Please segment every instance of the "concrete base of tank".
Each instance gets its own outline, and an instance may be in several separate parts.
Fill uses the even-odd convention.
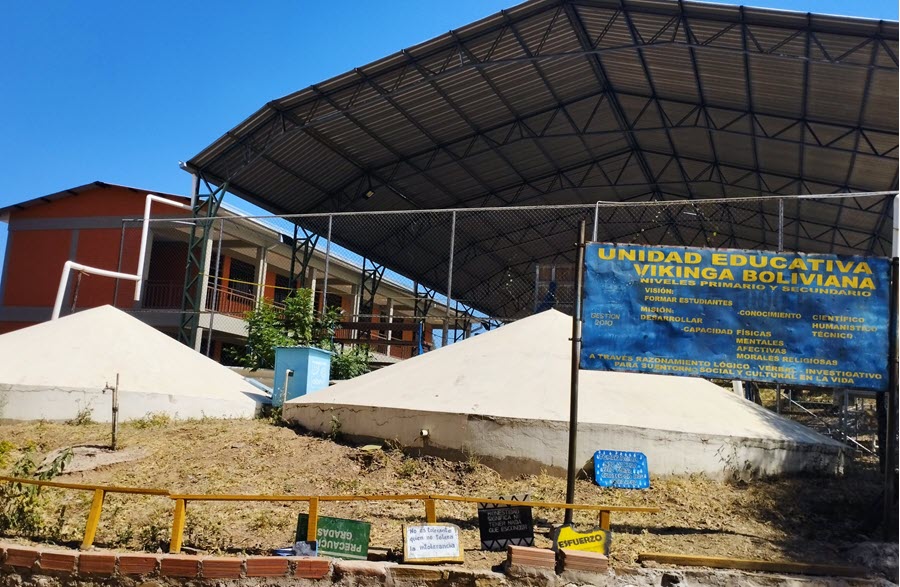
[[[571,317],[550,310],[485,334],[286,402],[283,418],[307,429],[326,434],[339,424],[341,433],[360,440],[391,440],[413,452],[464,458],[470,455],[504,473],[561,472],[566,468],[568,445]],[[835,474],[842,472],[844,445],[779,416],[708,381],[695,378],[581,370],[577,462],[587,464],[598,449],[645,452],[651,473],[658,475],[700,473],[713,477],[752,477],[804,472]]]

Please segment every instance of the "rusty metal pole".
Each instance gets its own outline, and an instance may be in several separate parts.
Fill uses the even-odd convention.
[[[118,415],[119,410],[118,399],[118,394],[120,378],[120,374],[117,372],[115,386],[112,390],[112,420],[111,443],[111,450],[117,450]]]

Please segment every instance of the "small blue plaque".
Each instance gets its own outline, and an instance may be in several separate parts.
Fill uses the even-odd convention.
[[[631,489],[645,489],[650,487],[650,483],[647,457],[643,453],[606,450],[598,450],[594,456],[594,466],[595,482],[602,487],[626,488]]]

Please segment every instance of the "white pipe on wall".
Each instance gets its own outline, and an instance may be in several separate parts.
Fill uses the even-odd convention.
[[[52,314],[51,320],[59,319],[71,270],[78,270],[86,273],[120,279],[136,281],[134,300],[139,301],[140,297],[149,228],[149,220],[152,201],[183,209],[192,210],[192,206],[151,194],[147,194],[145,204],[138,265],[136,274],[130,274],[106,270],[88,266],[72,261],[66,261],[63,268],[58,291]]]
[[[136,281],[141,278],[137,275],[128,274],[90,267],[82,264],[71,261],[66,261],[64,265],[59,287],[54,306],[51,320],[55,320],[59,318],[71,270],[76,270],[91,274],[120,279]]]
[[[192,210],[190,205],[184,204],[152,194],[147,194],[145,204],[142,228],[137,271],[136,275],[137,277],[134,296],[134,301],[140,301],[141,295],[143,276],[144,263],[146,256],[146,252],[149,227],[149,221],[152,201],[188,210]]]

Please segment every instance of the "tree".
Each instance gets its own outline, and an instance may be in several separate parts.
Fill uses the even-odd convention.
[[[320,348],[332,352],[331,369],[331,378],[336,380],[352,378],[368,372],[371,356],[367,346],[357,346],[347,349],[339,350],[334,342],[334,334],[343,312],[340,308],[330,307],[320,316],[314,311],[313,294],[311,290],[302,288],[294,291],[285,299],[283,308],[278,308],[267,300],[261,301],[255,309],[246,313],[248,336],[246,350],[239,352],[235,358],[241,365],[252,370],[275,367],[275,347],[308,346]]]

